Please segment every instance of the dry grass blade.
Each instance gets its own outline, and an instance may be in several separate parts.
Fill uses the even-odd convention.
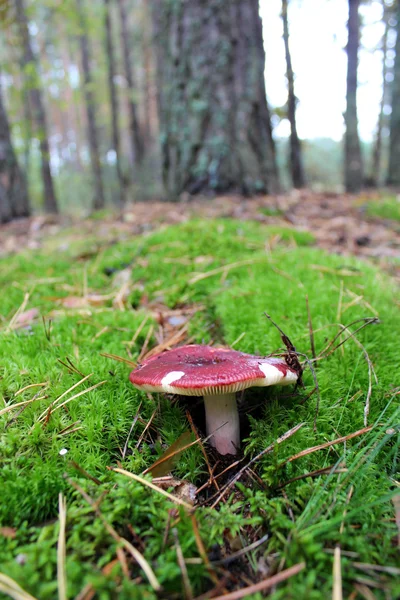
[[[36,598],[21,588],[13,579],[2,573],[0,573],[0,592],[1,592],[15,600],[36,600]]]
[[[392,566],[388,566],[372,564],[368,563],[352,562],[353,566],[361,570],[366,571],[374,571],[386,573],[396,576],[400,576],[400,568]]]
[[[24,300],[11,319],[7,328],[6,329],[6,333],[10,332],[13,328],[13,327],[17,320],[19,315],[24,311],[28,302],[30,295],[29,293],[25,293]]]
[[[107,383],[107,380],[102,380],[104,381],[99,382],[88,388],[74,395],[66,400],[62,403],[55,406],[52,412],[54,412],[59,409],[61,408],[73,400],[93,390],[106,383]],[[45,416],[38,420],[44,420],[44,419],[47,415],[48,411],[46,411]]]
[[[124,538],[120,537],[120,541],[125,548],[129,552],[139,565],[142,569],[146,575],[153,589],[157,591],[161,590],[161,586],[149,564],[144,557],[129,541]]]
[[[49,382],[43,382],[39,383],[36,383],[30,384],[22,388],[16,392],[15,391],[14,397],[16,397],[25,391],[32,388],[37,387],[47,387],[49,384]]]
[[[263,262],[267,260],[267,257],[263,257],[256,260],[250,259],[236,262],[219,267],[211,270],[205,273],[199,273],[193,276],[188,282],[191,285],[196,283],[209,277],[230,271],[232,269],[254,264],[257,262]]]
[[[333,569],[333,581],[332,600],[343,600],[342,582],[341,561],[341,555],[340,546],[336,546],[334,550]]]
[[[189,412],[190,411],[186,411],[186,416],[188,420],[192,430],[195,436],[199,441],[200,448],[204,457],[210,477],[209,481],[212,482],[216,489],[219,490],[219,486],[214,477],[212,468],[211,468],[208,457],[203,444],[199,435],[196,427],[194,424],[193,419]]]
[[[320,445],[308,448],[298,453],[287,459],[278,466],[281,467],[286,464],[307,455],[322,449],[327,448],[332,446],[346,441],[363,434],[367,433],[373,429],[373,425],[369,426],[347,435],[336,439],[332,441],[321,444]]]
[[[241,468],[236,474],[224,487],[222,491],[212,505],[211,508],[215,508],[217,505],[223,498],[229,490],[251,466],[263,456],[273,451],[276,445],[281,443],[288,439],[293,435],[301,428],[305,425],[305,423],[301,423],[286,432],[272,444],[265,449],[260,453],[252,459],[250,460],[248,464]]]
[[[192,523],[193,532],[195,537],[196,544],[200,555],[205,565],[208,572],[210,578],[216,586],[218,583],[218,579],[211,566],[207,553],[200,535],[198,524],[196,518],[194,514],[191,514],[190,518]]]
[[[135,343],[142,330],[146,324],[150,317],[148,313],[138,327],[132,338],[129,342],[124,342],[127,346],[132,347]]]
[[[142,351],[138,360],[143,359],[147,359],[153,356],[171,348],[179,343],[184,340],[185,337],[188,330],[188,326],[186,323],[180,330],[175,333],[169,338],[160,344],[148,351],[147,353]]]
[[[137,422],[139,418],[142,402],[140,402],[140,403],[135,416],[132,422],[122,453],[122,460],[124,460],[126,455],[127,450],[130,437]]]
[[[49,405],[46,410],[42,412],[38,419],[38,421],[40,421],[45,418],[49,411],[51,411],[54,406],[64,397],[70,392],[76,388],[93,375],[93,373],[90,374],[84,377],[70,388],[64,392]]]
[[[240,600],[255,593],[267,590],[297,574],[304,569],[306,565],[305,562],[301,562],[275,575],[257,583],[236,591],[220,596],[214,597],[214,600]]]
[[[66,525],[66,515],[67,511],[66,504],[66,500],[60,492],[59,497],[59,531],[57,549],[57,570],[58,592],[58,596],[59,600],[67,600],[67,588],[66,565],[66,541],[65,537]]]
[[[158,408],[156,406],[156,408],[153,412],[144,429],[137,442],[135,447],[138,449],[146,433],[150,427],[153,420],[157,412]]]
[[[368,587],[368,586],[362,583],[355,583],[354,586],[355,590],[357,591],[360,596],[366,600],[377,600],[375,595],[373,593]]]
[[[116,355],[108,353],[100,353],[100,357],[101,356],[120,362],[127,364],[132,367],[136,369],[137,363],[126,358]]]
[[[193,509],[192,505],[169,493],[154,484],[143,478],[125,470],[120,468],[108,467],[108,469],[123,475],[130,478],[147,487],[148,487],[166,497],[173,502],[182,506],[191,511]]]
[[[46,398],[48,396],[39,396],[35,395],[32,399],[25,401],[21,401],[21,402],[10,405],[0,410],[0,416],[14,409],[22,406],[26,406],[36,401]]]
[[[176,527],[172,531],[174,538],[178,564],[181,570],[182,578],[184,589],[184,596],[185,600],[193,600],[193,594],[185,562],[184,557],[181,546],[179,541],[178,533]]]

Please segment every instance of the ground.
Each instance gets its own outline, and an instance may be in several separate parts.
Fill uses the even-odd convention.
[[[177,204],[146,203],[132,207],[118,220],[107,212],[78,223],[36,218],[7,226],[1,230],[0,367],[0,450],[2,499],[0,509],[0,590],[19,599],[27,596],[9,589],[16,584],[38,599],[65,598],[211,598],[236,590],[240,597],[261,598],[263,593],[247,586],[258,584],[275,598],[327,598],[342,586],[344,598],[395,598],[400,594],[398,560],[400,507],[398,499],[399,397],[397,342],[400,332],[397,292],[399,233],[397,200],[300,194],[272,199],[242,200],[235,198]],[[195,442],[197,433],[205,435],[202,403],[140,393],[129,384],[129,369],[147,354],[185,342],[220,344],[262,355],[285,350],[278,331],[263,314],[268,312],[295,344],[305,367],[304,388],[251,390],[239,399],[243,442],[237,465],[219,459],[206,443]],[[152,467],[168,449],[171,457]]]

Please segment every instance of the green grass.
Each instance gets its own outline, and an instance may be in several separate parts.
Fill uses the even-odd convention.
[[[138,449],[136,443],[155,407],[152,400],[129,385],[129,366],[101,357],[101,351],[127,357],[126,346],[148,313],[146,305],[153,300],[171,307],[200,302],[206,307],[192,318],[189,333],[198,342],[214,341],[230,345],[242,335],[237,350],[267,354],[282,346],[278,334],[263,315],[266,310],[289,335],[299,351],[310,354],[305,296],[309,298],[318,351],[338,332],[337,324],[378,314],[381,322],[356,334],[375,366],[379,383],[374,383],[368,422],[375,425],[369,433],[285,464],[284,460],[303,450],[362,429],[369,370],[361,348],[351,339],[317,368],[321,397],[316,433],[313,429],[316,395],[302,403],[314,386],[310,372],[305,372],[305,391],[248,391],[241,412],[261,401],[262,411],[248,414],[243,447],[246,456],[255,455],[296,424],[306,423],[297,433],[255,464],[265,489],[247,480],[233,489],[231,497],[216,510],[198,507],[195,513],[205,547],[210,552],[215,544],[230,553],[227,531],[246,545],[268,533],[268,541],[238,565],[252,581],[257,579],[257,564],[288,567],[304,560],[307,569],[278,587],[271,597],[320,599],[331,597],[333,549],[339,542],[343,551],[342,570],[345,598],[351,593],[356,576],[375,580],[396,598],[400,588],[393,575],[358,571],[354,562],[396,565],[394,510],[392,500],[398,475],[399,423],[398,398],[391,391],[398,383],[398,344],[400,326],[393,282],[371,265],[352,258],[331,256],[313,248],[310,234],[248,222],[222,221],[194,221],[105,247],[90,255],[97,240],[53,241],[41,252],[19,254],[0,263],[0,312],[2,323],[0,342],[0,408],[33,397],[39,388],[30,388],[15,398],[16,391],[33,383],[49,382],[44,398],[0,416],[0,526],[16,527],[15,538],[0,535],[0,569],[41,600],[57,597],[58,494],[67,496],[67,562],[68,597],[73,598],[90,582],[100,598],[158,598],[135,562],[129,562],[131,579],[126,578],[117,562],[108,574],[101,570],[115,558],[118,544],[70,481],[74,481],[95,500],[102,498],[99,510],[110,525],[143,553],[163,587],[162,598],[183,598],[181,572],[178,564],[174,536],[165,534],[173,506],[166,498],[106,468],[119,465],[138,475],[188,428],[184,408],[161,396],[152,434],[154,446],[147,437]],[[91,293],[106,294],[114,290],[109,271],[130,263],[132,267],[132,283],[126,311],[114,310],[111,299],[100,306],[66,310],[60,303],[62,298]],[[37,420],[50,403],[81,379],[81,375],[69,372],[60,362],[69,357],[82,373],[92,377],[64,398],[98,383],[107,382],[53,412],[45,425]],[[200,486],[209,477],[199,447],[186,450],[173,474]],[[53,319],[50,340],[40,319],[25,330],[8,331],[8,324],[28,293],[27,309],[37,307],[46,321]],[[192,522],[182,509],[172,518],[185,559],[199,558]],[[203,564],[188,564],[188,573],[195,595],[214,587]],[[342,462],[348,471],[300,479],[279,490],[281,482]],[[152,323],[150,317],[131,349],[132,360],[136,359]],[[140,417],[131,435],[128,454],[123,461],[120,453],[141,402]],[[228,265],[225,271],[200,280],[195,276]],[[97,485],[74,467],[73,461],[100,481]],[[384,589],[374,588],[375,598],[386,598]]]
[[[366,211],[368,216],[374,217],[396,221],[400,221],[400,201],[397,196],[392,196],[390,197],[383,197],[379,200],[373,201],[369,201],[366,205]]]

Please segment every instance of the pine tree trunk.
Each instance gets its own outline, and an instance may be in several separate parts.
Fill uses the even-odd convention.
[[[389,162],[387,180],[387,185],[400,186],[400,104],[399,100],[400,96],[400,1],[397,0],[397,9],[396,14],[397,22],[396,26],[397,36],[395,50],[396,53],[394,67],[394,78],[392,84],[392,110],[390,120]]]
[[[305,180],[301,144],[297,133],[296,116],[296,98],[294,90],[294,76],[289,45],[288,9],[288,0],[282,0],[282,5],[283,35],[285,49],[286,65],[287,68],[286,73],[288,85],[288,102],[287,113],[291,128],[290,139],[290,166],[292,181],[294,188],[303,188],[305,185]]]
[[[106,50],[108,65],[108,82],[110,98],[112,125],[112,143],[116,156],[116,167],[119,189],[119,205],[123,206],[125,202],[125,185],[121,162],[121,152],[120,135],[118,119],[118,111],[119,113],[117,90],[115,84],[115,57],[112,33],[112,27],[110,5],[110,0],[104,0],[105,18]]]
[[[58,208],[57,202],[50,165],[50,155],[46,117],[42,93],[39,82],[39,70],[37,64],[37,60],[33,52],[28,26],[28,22],[26,14],[24,0],[15,0],[17,19],[22,43],[23,51],[22,62],[24,70],[25,85],[29,96],[34,120],[40,145],[42,178],[44,191],[44,208],[46,212],[53,213],[58,213]]]
[[[375,138],[373,146],[371,169],[370,175],[367,180],[367,185],[371,187],[378,187],[381,177],[382,149],[382,135],[385,118],[384,108],[387,100],[388,95],[387,66],[387,59],[389,23],[389,18],[388,11],[385,4],[383,2],[383,8],[384,12],[383,19],[385,26],[384,34],[382,40],[382,51],[383,55],[382,64],[382,94]]]
[[[92,171],[95,194],[93,205],[94,210],[98,210],[104,208],[105,204],[105,199],[102,178],[102,172],[100,159],[97,129],[95,111],[94,96],[92,86],[93,85],[90,65],[89,44],[83,0],[77,0],[77,6],[80,24],[80,33],[79,38],[81,53],[82,66],[84,81],[84,89],[88,128],[88,137]]]
[[[247,194],[278,191],[278,179],[270,119],[265,92],[264,72],[265,60],[258,0],[241,0],[200,2],[196,0],[177,0],[173,3],[160,0],[153,0],[154,34],[157,52],[160,121],[164,185],[169,198],[176,200],[182,192],[197,193],[216,193],[237,192]]]
[[[348,59],[345,123],[346,127],[345,138],[345,183],[346,191],[351,192],[357,192],[362,188],[363,182],[363,170],[361,150],[358,129],[357,104],[357,87],[358,53],[360,32],[359,5],[359,0],[349,0],[348,41],[346,50]]]
[[[117,0],[119,12],[120,22],[121,38],[125,76],[127,84],[128,96],[128,101],[130,138],[131,152],[134,163],[141,164],[144,157],[144,147],[138,119],[136,105],[134,98],[135,90],[133,71],[130,52],[131,43],[128,28],[128,17],[126,9],[125,0]]]
[[[9,124],[0,87],[0,222],[6,222],[15,217],[30,216],[30,211],[29,198],[25,179],[19,167],[15,153],[12,144]]]

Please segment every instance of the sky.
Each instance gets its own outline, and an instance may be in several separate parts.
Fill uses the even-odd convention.
[[[295,75],[295,93],[298,99],[297,116],[298,131],[301,138],[327,137],[340,141],[344,132],[343,112],[345,108],[347,58],[345,50],[347,36],[348,0],[290,0],[288,12],[291,56]],[[358,75],[359,84],[357,97],[360,135],[365,141],[372,140],[378,116],[382,87],[382,51],[376,50],[383,33],[383,25],[380,21],[382,14],[381,1],[373,0],[369,4],[361,7],[363,24]],[[281,0],[260,0],[260,11],[263,21],[263,31],[266,56],[266,88],[270,106],[283,106],[287,99],[286,68],[283,39],[283,27],[281,17]],[[290,130],[288,121],[284,120],[274,129],[277,136],[287,136]]]

